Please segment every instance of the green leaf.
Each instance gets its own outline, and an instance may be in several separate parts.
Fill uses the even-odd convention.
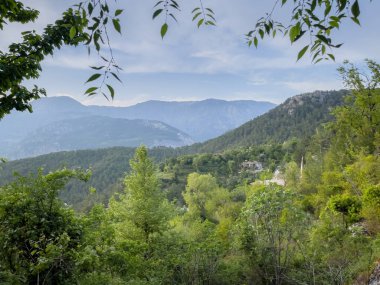
[[[97,70],[103,69],[105,66],[100,66],[98,67],[94,66],[90,66],[90,68]]]
[[[173,6],[177,6],[175,7],[179,8],[179,4],[177,2],[173,0],[170,1],[175,5]]]
[[[258,38],[256,37],[254,37],[254,44],[257,49],[258,43]]]
[[[289,32],[289,35],[291,43],[293,43],[298,35],[300,34],[300,30],[299,23],[298,23],[292,27],[291,28]]]
[[[339,7],[339,11],[343,11],[345,8],[347,4],[347,0],[338,0]]]
[[[352,6],[351,5],[351,9],[352,15],[355,17],[353,18],[358,18],[358,17],[360,14],[360,10],[358,0],[356,0]]]
[[[335,56],[333,54],[329,53],[330,54],[327,54],[330,58],[331,59],[334,61],[335,61]]]
[[[207,14],[207,16],[214,20],[216,23],[216,21],[215,17],[211,14]]]
[[[161,34],[162,39],[164,38],[167,32],[168,28],[168,27],[167,23],[164,23],[161,28],[160,34]]]
[[[175,16],[171,13],[168,15],[171,16],[178,24],[178,22]]]
[[[91,76],[90,77],[86,82],[87,83],[95,80],[99,78],[101,75],[100,73],[95,73],[97,74],[94,74]]]
[[[339,28],[339,23],[335,21],[331,21],[329,22],[330,26],[340,29]]]
[[[158,1],[154,6],[153,8],[157,7],[158,5],[164,2],[165,1]]]
[[[301,31],[296,37],[293,42],[295,42],[301,38],[305,33],[307,31]]]
[[[107,95],[108,94],[106,94],[103,92],[101,92],[103,96],[107,99],[108,102],[109,100],[109,99]]]
[[[261,29],[258,31],[261,38],[262,40],[264,37],[264,31]]]
[[[197,13],[193,16],[192,21],[193,21],[202,13],[200,12]]]
[[[193,9],[191,13],[193,13],[198,10],[200,10],[200,8],[199,7],[195,7],[197,8]]]
[[[111,98],[114,99],[114,96],[115,92],[112,86],[111,86],[107,84],[106,85],[108,89],[109,89]]]
[[[84,94],[89,94],[93,92],[99,88],[97,87],[91,87],[87,89]]]
[[[113,72],[110,72],[114,78],[115,77],[119,82],[122,82],[118,76]]]
[[[163,10],[164,9],[160,9],[156,10],[153,14],[152,19],[155,19]]]
[[[121,13],[122,15],[123,9],[117,9],[115,12],[115,16],[119,16]]]
[[[332,8],[331,4],[326,4],[326,7],[324,12],[324,16],[327,17],[327,14],[328,16],[331,11],[331,7]]]
[[[114,19],[112,20],[113,24],[113,25],[116,31],[121,34],[121,27],[119,21],[119,19]]]
[[[310,6],[310,10],[313,11],[315,10],[317,2],[317,0],[312,0],[312,2]]]
[[[309,45],[306,46],[300,50],[299,54],[298,52],[297,61],[298,61],[302,58],[308,49],[309,47]]]
[[[197,24],[198,28],[203,24],[204,20],[203,18],[199,20]]]
[[[359,25],[360,27],[360,22],[358,18],[351,17],[352,21]]]
[[[71,40],[72,39],[75,37],[77,30],[76,32],[76,27],[74,26],[73,25],[70,29],[69,35]]]
[[[326,37],[323,35],[316,35],[316,37],[326,44],[329,45],[330,45],[331,39]]]
[[[89,2],[88,7],[88,11],[91,16],[92,13],[94,8],[91,2]]]

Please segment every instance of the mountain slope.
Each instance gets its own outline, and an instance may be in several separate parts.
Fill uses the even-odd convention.
[[[28,134],[26,138],[17,143],[12,145],[12,152],[8,153],[12,157],[21,157],[34,156],[54,152],[72,150],[102,148],[118,146],[122,146],[135,147],[143,144],[149,147],[160,146],[168,146],[177,147],[191,144],[193,141],[188,135],[170,126],[158,121],[117,119],[99,116],[90,116],[81,118],[69,119],[50,123],[49,125],[42,127]]]
[[[312,93],[301,94],[290,98],[280,105],[266,113],[221,136],[203,143],[192,146],[193,152],[214,152],[236,147],[264,144],[272,142],[275,143],[281,143],[293,137],[298,138],[305,138],[314,134],[316,128],[320,125],[332,119],[330,112],[336,106],[343,104],[343,97],[349,92],[346,90],[338,91],[316,91]]]
[[[208,139],[216,137],[262,114],[275,107],[275,104],[267,102],[260,102],[247,100],[229,101],[211,99],[200,101],[178,102],[149,101],[128,107],[120,108],[110,107],[88,106],[89,110],[95,113],[111,117],[127,118],[129,119],[136,118],[152,120],[158,120],[166,123],[185,132],[197,141],[204,141]]]
[[[107,202],[109,197],[116,191],[123,191],[122,181],[125,173],[129,171],[129,160],[133,157],[135,149],[126,147],[115,147],[104,149],[88,150],[68,151],[52,153],[36,157],[10,161],[5,164],[0,164],[0,186],[12,180],[14,171],[24,176],[30,173],[37,173],[39,168],[43,168],[44,174],[64,167],[71,168],[76,168],[91,169],[92,175],[88,183],[86,183],[76,180],[70,181],[65,190],[61,192],[61,198],[67,203],[74,206],[78,209],[85,209],[94,202]],[[163,161],[169,157],[175,156],[179,154],[177,149],[160,147],[149,150],[149,155],[157,162]],[[96,193],[90,194],[89,187],[96,187]]]
[[[236,127],[253,118],[266,112],[276,105],[268,102],[244,101],[227,101],[211,99],[202,101],[177,102],[149,101],[128,107],[85,106],[71,98],[62,96],[64,97],[53,97],[43,98],[32,103],[34,112],[31,114],[27,112],[14,112],[0,121],[0,134],[4,134],[0,139],[0,143],[6,137],[8,141],[12,141],[17,140],[23,137],[28,133],[46,125],[52,122],[89,116],[102,116],[116,118],[154,120],[161,121],[185,132],[198,141],[204,140],[218,136]]]

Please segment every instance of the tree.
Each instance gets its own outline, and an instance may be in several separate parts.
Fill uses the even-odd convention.
[[[58,197],[58,193],[70,179],[75,178],[86,181],[90,177],[88,172],[64,169],[45,175],[40,170],[37,176],[18,177],[16,181],[0,188],[0,283],[11,284],[62,284],[67,281],[69,284],[74,272],[75,253],[82,240],[82,225],[80,219],[74,215],[73,210],[62,202]]]
[[[139,282],[155,282],[155,280],[164,280],[169,271],[165,270],[166,262],[165,264],[166,256],[170,254],[166,248],[169,238],[165,235],[169,228],[169,219],[172,214],[172,209],[159,186],[156,167],[153,162],[149,159],[147,149],[144,145],[136,149],[135,155],[130,161],[131,170],[125,179],[125,193],[114,199],[110,201],[109,209],[110,221],[113,225],[115,232],[115,245],[118,249],[116,254],[123,265],[122,269],[129,280],[139,280]]]
[[[295,201],[295,196],[289,191],[274,184],[267,186],[254,186],[246,201],[245,206],[242,210],[241,215],[241,236],[240,236],[242,248],[249,259],[253,276],[262,280],[261,284],[286,284],[286,280],[292,280],[290,272],[294,267],[292,264],[302,248],[302,244],[305,239],[304,235],[307,231],[308,224],[307,217],[303,211],[299,209]],[[294,279],[292,283],[298,283]]]
[[[248,32],[247,37],[248,45],[258,46],[258,42],[266,37],[275,37],[279,33],[289,36],[290,43],[293,43],[304,37],[310,38],[310,42],[299,51],[297,58],[298,61],[308,50],[312,56],[312,60],[316,63],[322,60],[336,60],[331,50],[340,47],[342,43],[334,44],[332,33],[340,28],[344,19],[349,17],[356,24],[360,25],[360,7],[359,0],[352,1],[342,0],[328,0],[324,1],[316,0],[308,0],[304,1],[294,0],[276,0],[271,11],[257,21],[254,29]],[[281,6],[290,5],[292,9],[290,23],[286,23],[280,22],[273,18],[274,12],[281,3]]]
[[[209,174],[204,174],[192,173],[188,175],[186,189],[183,195],[184,199],[188,207],[189,213],[194,217],[199,218],[203,221],[210,217],[209,216],[206,209],[206,203],[208,202],[212,195],[218,187],[216,179]]]
[[[109,74],[119,80],[116,72],[120,69],[113,58],[111,47],[109,43],[108,31],[109,23],[113,24],[114,29],[120,33],[119,17],[122,12],[121,8],[111,12],[106,0],[91,0],[85,2],[81,2],[64,12],[61,18],[56,20],[54,24],[47,26],[42,34],[38,34],[34,31],[26,31],[22,33],[22,43],[12,43],[6,52],[0,51],[0,119],[14,109],[21,111],[27,110],[32,111],[30,101],[46,94],[45,90],[35,86],[31,91],[22,85],[22,81],[33,78],[38,78],[41,71],[41,63],[47,55],[51,55],[63,45],[76,46],[83,43],[88,46],[89,52],[93,47],[105,62],[104,66],[91,67],[101,73],[95,73],[86,82],[90,82],[101,77],[106,78]],[[39,11],[24,6],[23,1],[13,0],[5,0],[0,3],[0,30],[3,30],[7,22],[16,22],[25,24],[37,19]],[[107,96],[103,89],[107,89],[112,99],[114,95],[114,89],[103,82],[97,87],[90,87],[85,93],[89,95],[94,95],[96,90]],[[100,54],[102,44],[108,45],[109,52],[108,57]]]
[[[361,152],[366,155],[373,154],[379,154],[380,150],[380,64],[370,60],[366,60],[367,70],[363,71],[346,61],[339,70],[346,86],[353,91],[345,97],[345,105],[335,108],[333,114],[335,117],[335,121],[331,123],[329,127],[334,135],[332,146],[332,153],[335,161],[344,165],[353,161],[356,155]]]
[[[121,33],[120,19],[123,9],[109,5],[110,0],[88,0],[79,2],[63,13],[62,17],[52,25],[47,26],[41,35],[33,31],[26,31],[22,33],[22,43],[12,43],[7,51],[0,51],[0,119],[14,109],[20,111],[28,110],[32,111],[30,101],[46,94],[45,90],[35,86],[30,90],[22,85],[23,81],[32,78],[38,78],[41,71],[41,63],[46,55],[53,54],[63,45],[76,46],[82,43],[88,47],[89,52],[94,48],[105,64],[91,67],[95,72],[86,82],[92,82],[98,79],[98,84],[87,89],[84,94],[91,96],[98,93],[113,98],[115,93],[114,88],[105,81],[110,76],[120,81],[117,73],[121,69],[117,64],[114,58],[108,34],[111,25],[117,32]],[[258,46],[258,42],[266,37],[274,37],[280,33],[288,35],[291,44],[308,35],[311,41],[298,54],[298,60],[308,51],[313,55],[313,61],[317,62],[323,59],[334,59],[334,55],[330,50],[342,46],[333,42],[332,33],[338,29],[343,23],[343,19],[350,17],[352,21],[359,24],[361,1],[333,0],[320,1],[316,0],[274,0],[273,10],[258,20],[254,28],[246,34],[248,45]],[[39,11],[24,6],[23,0],[5,0],[0,3],[0,30],[3,30],[7,22],[16,22],[24,24],[36,20],[39,15]],[[162,38],[167,34],[170,20],[177,21],[175,13],[180,11],[180,6],[176,0],[161,0],[156,2],[153,19],[163,17],[164,21],[160,31]],[[199,0],[199,6],[194,8],[192,12],[192,17],[198,27],[204,26],[214,26],[216,22],[214,11],[210,8],[203,5],[204,0]],[[280,4],[292,6],[291,19],[289,24],[282,23],[273,18],[273,13]],[[104,50],[101,45],[107,46]]]
[[[155,166],[148,156],[147,148],[144,145],[136,149],[134,158],[130,160],[131,172],[125,179],[125,195],[123,203],[124,202],[126,218],[133,223],[136,227],[143,235],[146,242],[149,243],[151,236],[156,233],[160,234],[167,228],[168,216],[167,200],[165,199],[164,194],[160,188]]]

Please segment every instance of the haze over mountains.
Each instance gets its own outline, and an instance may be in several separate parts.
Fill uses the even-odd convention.
[[[34,112],[30,114],[26,112],[15,112],[3,119],[0,123],[0,155],[12,159],[38,155],[65,150],[90,149],[117,146],[137,146],[143,143],[149,147],[158,146],[170,146],[174,147],[188,145],[218,136],[262,114],[275,107],[274,103],[250,101],[226,101],[213,99],[191,102],[175,102],[149,101],[128,107],[85,106],[69,97],[52,97],[50,98],[43,98],[33,103]]]

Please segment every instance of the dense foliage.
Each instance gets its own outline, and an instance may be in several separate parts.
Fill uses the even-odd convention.
[[[40,167],[44,174],[66,167],[72,169],[91,169],[93,174],[87,183],[75,180],[69,181],[64,190],[60,192],[60,196],[65,203],[72,205],[78,210],[87,210],[96,202],[106,203],[113,193],[122,190],[122,181],[125,174],[130,169],[128,161],[134,155],[134,148],[128,148],[118,147],[98,150],[88,150],[65,152],[54,153],[37,157],[32,159],[28,159],[13,161],[3,164],[0,174],[0,185],[12,180],[14,172],[18,173],[25,176],[29,173],[37,173]],[[151,156],[158,162],[178,154],[178,150],[170,148],[155,148],[150,151]]]
[[[6,284],[261,284],[367,284],[375,263],[380,257],[380,129],[378,117],[380,105],[378,88],[380,67],[375,63],[368,60],[370,74],[363,78],[355,67],[346,64],[340,71],[352,92],[347,95],[345,105],[334,109],[334,121],[316,132],[308,144],[299,149],[296,142],[230,151],[218,154],[187,155],[167,160],[158,169],[149,157],[146,147],[139,147],[130,161],[130,171],[125,178],[124,189],[112,197],[107,205],[96,204],[85,214],[77,214],[59,199],[59,192],[71,178],[88,179],[89,172],[65,169],[47,174],[39,173],[27,177],[21,176],[0,188],[0,283]],[[280,171],[284,185],[279,178],[270,180],[274,169]],[[169,188],[178,187],[177,193],[168,200],[165,194],[170,194]],[[236,183],[227,183],[236,173]],[[175,201],[181,196],[182,203]]]

